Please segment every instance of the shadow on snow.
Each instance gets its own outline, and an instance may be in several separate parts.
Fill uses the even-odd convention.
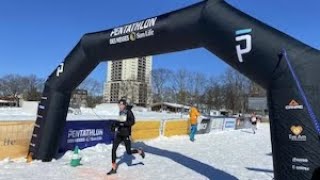
[[[186,156],[180,153],[162,149],[150,146],[142,142],[134,143],[134,147],[139,147],[143,148],[146,153],[147,154],[151,154],[159,156],[170,159],[175,162],[180,164],[202,175],[207,177],[209,179],[230,180],[237,180],[237,178],[221,170],[215,168],[207,164],[203,163],[199,161]],[[120,164],[125,163],[129,166],[141,165],[145,165],[142,162],[134,164],[132,164],[132,160],[136,159],[135,158],[134,156],[130,156],[125,153],[124,154],[120,159],[121,160],[117,163]]]

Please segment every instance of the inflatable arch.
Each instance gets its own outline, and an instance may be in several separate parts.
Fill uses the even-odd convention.
[[[270,111],[272,150],[275,179],[281,180],[288,179],[311,179],[312,175],[320,165],[320,127],[318,118],[320,114],[320,76],[316,74],[320,68],[320,55],[319,51],[239,11],[222,0],[207,0],[179,10],[99,32],[85,34],[71,52],[50,76],[46,82],[30,146],[30,155],[35,159],[50,161],[56,154],[61,134],[65,124],[71,92],[77,87],[102,60],[111,60],[166,53],[202,47],[213,53],[233,67],[268,90],[268,104]]]

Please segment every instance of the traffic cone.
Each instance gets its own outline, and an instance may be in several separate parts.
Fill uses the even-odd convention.
[[[72,167],[76,167],[82,164],[80,164],[81,158],[79,152],[79,148],[77,145],[74,150],[70,164]]]

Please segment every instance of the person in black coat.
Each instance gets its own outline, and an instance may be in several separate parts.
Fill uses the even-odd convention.
[[[115,135],[113,143],[112,152],[112,169],[107,173],[108,175],[115,174],[117,169],[116,158],[116,152],[118,147],[121,142],[124,142],[126,149],[127,154],[131,155],[132,154],[140,154],[144,159],[145,155],[143,149],[131,149],[131,128],[134,124],[135,122],[135,118],[133,112],[131,111],[132,107],[132,106],[127,105],[127,103],[125,99],[121,99],[119,102],[119,107],[120,111],[118,121],[114,122],[111,128],[114,133],[115,131]]]

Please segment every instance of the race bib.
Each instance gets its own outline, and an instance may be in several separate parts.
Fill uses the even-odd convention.
[[[125,115],[121,115],[118,117],[118,121],[121,122],[126,122],[127,118],[127,116]]]

